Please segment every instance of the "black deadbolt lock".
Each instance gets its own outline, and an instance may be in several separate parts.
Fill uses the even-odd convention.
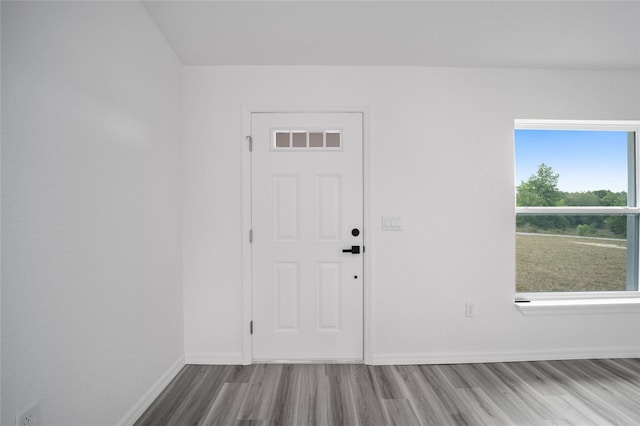
[[[351,231],[352,236],[357,237],[360,233],[359,229],[355,228]]]

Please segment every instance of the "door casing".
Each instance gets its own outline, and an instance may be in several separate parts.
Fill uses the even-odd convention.
[[[369,155],[368,145],[369,137],[369,107],[359,107],[305,108],[297,107],[284,108],[270,107],[243,107],[243,116],[242,135],[238,137],[242,156],[242,299],[242,325],[241,323],[243,364],[248,365],[252,363],[252,337],[250,331],[250,323],[252,319],[252,271],[251,244],[249,240],[249,233],[252,228],[251,213],[252,196],[251,191],[251,176],[252,171],[251,156],[249,149],[249,139],[252,129],[252,114],[257,113],[358,113],[362,114],[363,132],[363,213],[364,243],[366,251],[363,255],[364,266],[363,287],[363,334],[363,352],[365,365],[371,363],[372,355],[370,350],[372,346],[371,329],[372,319],[371,310],[372,292],[371,255],[374,251],[372,225],[370,214]]]

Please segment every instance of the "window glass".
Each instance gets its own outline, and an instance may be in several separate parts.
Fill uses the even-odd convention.
[[[279,148],[288,148],[290,145],[290,133],[286,132],[277,132],[275,138],[275,146]]]
[[[295,148],[305,148],[307,145],[307,133],[305,132],[296,132],[292,133],[292,146]]]
[[[326,147],[329,148],[339,148],[341,145],[341,134],[338,132],[326,132]]]
[[[629,181],[628,158],[628,132],[616,131],[535,130],[516,130],[515,134],[517,206],[571,206],[626,205],[626,197]]]
[[[300,152],[317,150],[340,151],[342,147],[342,134],[340,130],[328,130],[324,131],[316,130],[312,131],[300,130],[277,130],[272,132],[272,148],[276,148],[277,151],[295,151]]]
[[[621,291],[638,289],[638,212],[627,207],[636,207],[635,193],[636,189],[636,149],[635,132],[591,130],[516,129],[515,133],[516,197],[516,292],[523,293],[541,292]]]
[[[625,236],[627,228],[627,217],[623,215],[614,216],[602,215],[581,216],[577,215],[518,215],[517,222],[525,222],[524,226],[518,226],[516,236],[516,292],[569,292],[592,291],[623,291],[627,289],[627,240]],[[616,229],[614,233],[610,228]]]
[[[310,132],[309,135],[309,147],[316,148],[322,148],[324,145],[324,133],[320,132]]]

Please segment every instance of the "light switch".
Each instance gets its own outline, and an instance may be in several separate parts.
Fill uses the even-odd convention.
[[[398,231],[402,230],[402,220],[401,216],[382,216],[382,230],[387,231]]]

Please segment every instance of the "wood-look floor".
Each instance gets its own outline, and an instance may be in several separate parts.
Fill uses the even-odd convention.
[[[484,364],[388,366],[317,364],[261,364],[246,366],[214,366],[186,365],[138,421],[138,425],[365,425],[640,425],[640,359],[608,359]]]

